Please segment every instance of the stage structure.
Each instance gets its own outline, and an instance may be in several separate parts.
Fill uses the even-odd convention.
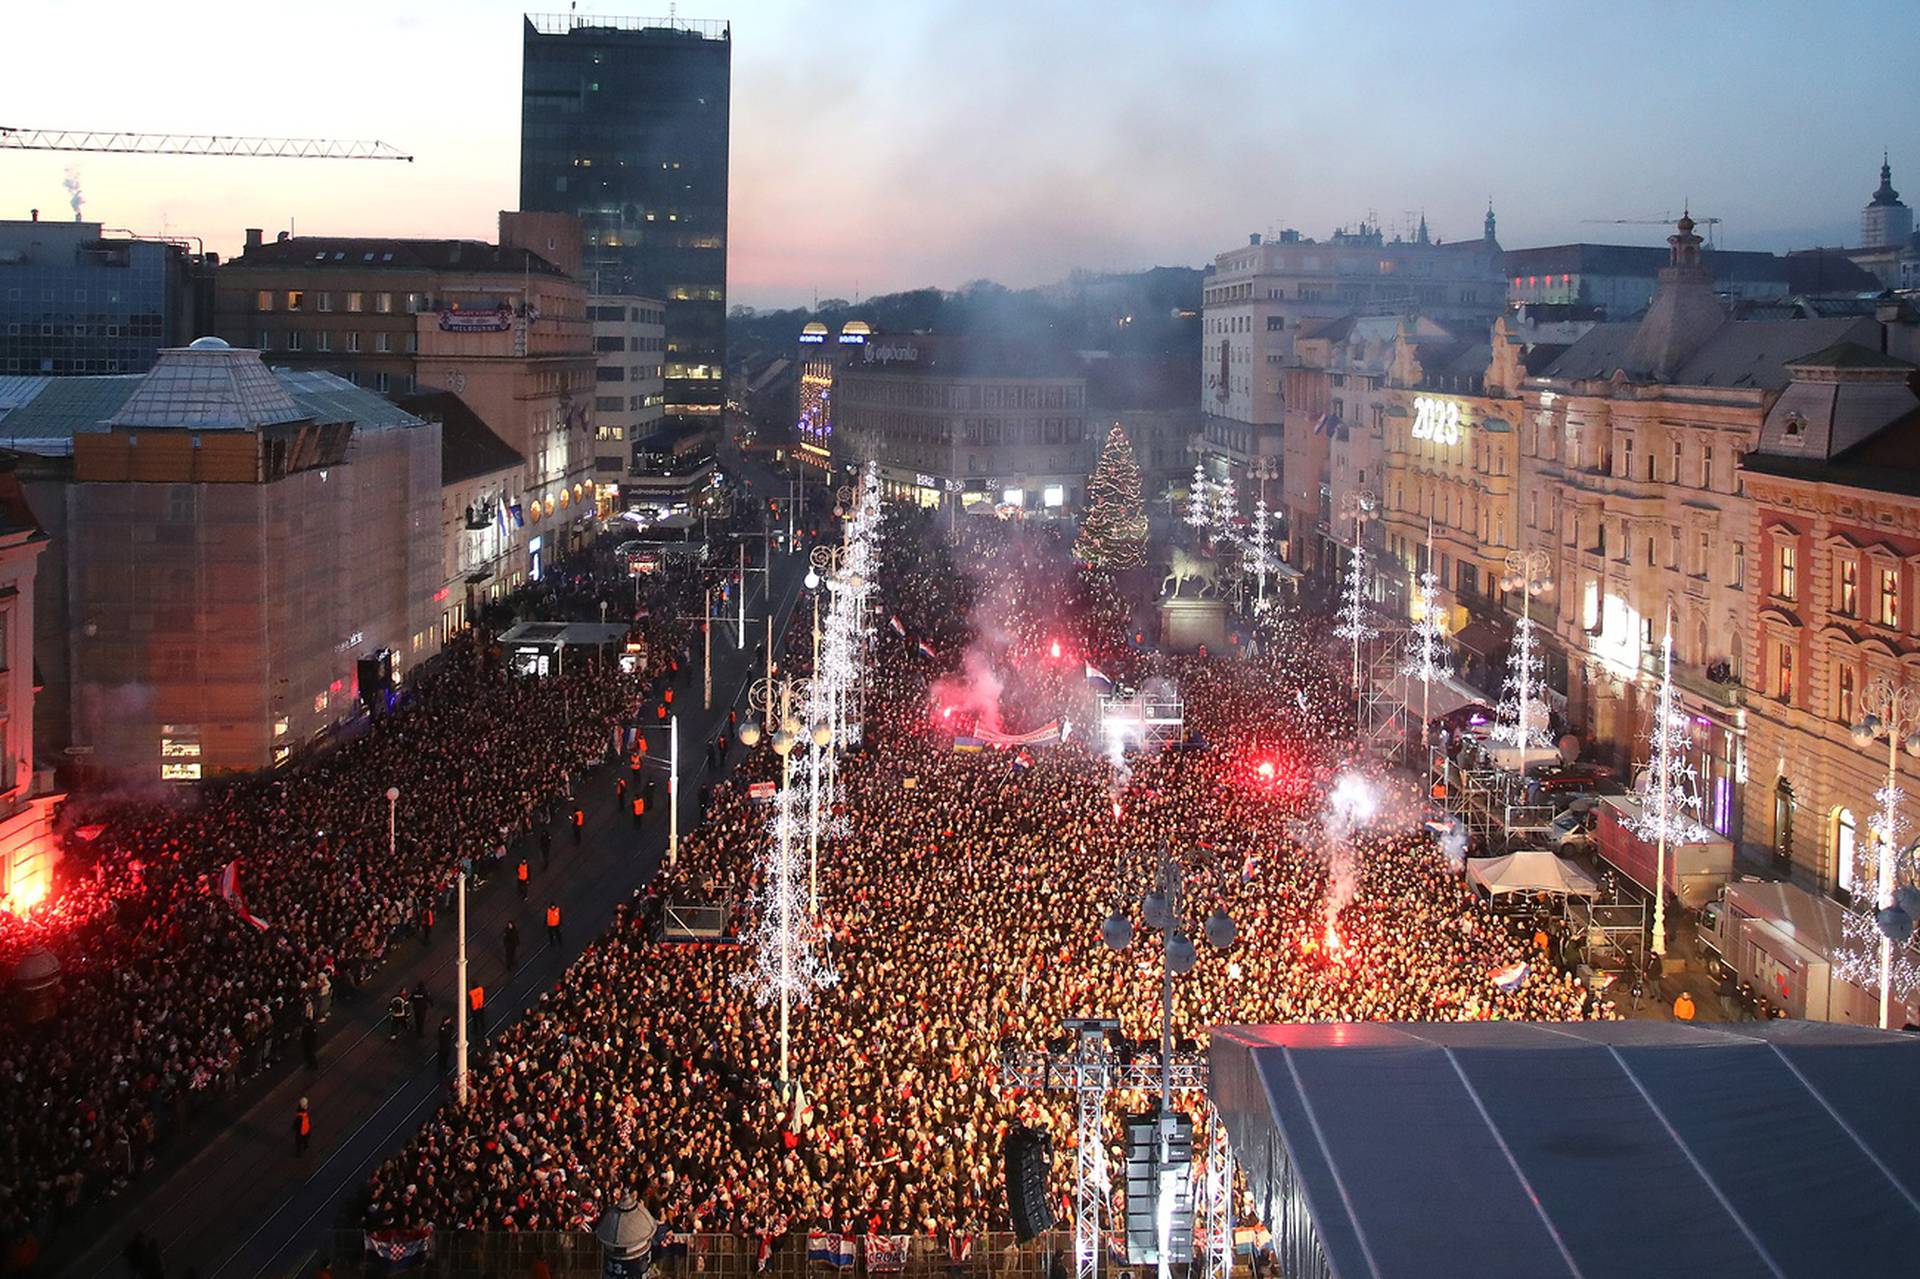
[[[1122,754],[1129,750],[1156,751],[1178,744],[1184,737],[1184,702],[1165,680],[1153,680],[1140,690],[1099,695],[1099,739],[1109,755]]]
[[[1111,1183],[1102,1131],[1106,1097],[1109,1092],[1158,1090],[1164,1073],[1158,1052],[1120,1053],[1114,1047],[1120,1024],[1112,1018],[1077,1018],[1066,1021],[1067,1033],[1052,1052],[1008,1051],[1001,1061],[1001,1085],[1075,1094],[1076,1136],[1074,1223],[1075,1279],[1097,1279],[1103,1247],[1100,1216]],[[1195,1244],[1205,1243],[1206,1279],[1231,1279],[1233,1258],[1232,1153],[1226,1128],[1209,1101],[1204,1103],[1207,1143]],[[1208,1085],[1208,1064],[1204,1053],[1173,1053],[1168,1062],[1172,1088],[1204,1092]]]

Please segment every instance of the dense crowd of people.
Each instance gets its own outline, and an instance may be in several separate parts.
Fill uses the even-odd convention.
[[[33,948],[46,947],[61,963],[61,1003],[53,1020],[0,1026],[0,1236],[32,1228],[44,1238],[80,1207],[118,1193],[191,1124],[193,1113],[291,1053],[304,1028],[326,1017],[335,994],[368,984],[398,939],[428,920],[464,862],[485,858],[537,822],[555,820],[577,770],[607,754],[615,726],[634,717],[646,692],[686,660],[685,600],[699,595],[688,575],[669,575],[643,597],[602,568],[555,573],[517,601],[524,614],[598,617],[628,622],[645,642],[644,667],[621,675],[612,655],[542,682],[513,677],[484,634],[468,632],[410,678],[398,703],[351,739],[284,775],[205,785],[191,802],[96,798],[63,815],[61,878],[51,899],[24,918],[0,911],[0,973]],[[388,787],[401,791],[390,851]],[[223,870],[233,866],[239,900],[221,893]]]
[[[1137,911],[1160,848],[1182,863],[1189,930],[1217,904],[1238,923],[1238,941],[1174,982],[1174,1033],[1198,1041],[1211,1024],[1284,1020],[1576,1019],[1612,1013],[1476,900],[1404,801],[1352,830],[1329,822],[1322,802],[1339,774],[1357,771],[1376,794],[1393,791],[1383,768],[1354,760],[1350,696],[1317,615],[1285,611],[1233,634],[1229,654],[1157,655],[1145,641],[1126,593],[1104,576],[1075,574],[1061,539],[1044,529],[995,524],[953,535],[914,512],[890,513],[862,745],[844,760],[834,812],[847,820],[820,853],[821,920],[836,979],[795,1014],[791,1061],[801,1100],[777,1090],[777,1020],[739,981],[753,961],[743,946],[660,943],[652,923],[669,895],[750,902],[768,818],[745,787],[774,770],[764,749],[712,796],[704,826],[684,838],[679,863],[634,900],[524,1020],[498,1035],[475,1064],[470,1104],[444,1107],[369,1180],[364,1214],[369,1225],[528,1230],[586,1228],[618,1196],[638,1194],[671,1231],[725,1231],[773,1242],[817,1229],[950,1236],[1006,1227],[1000,1152],[1014,1123],[1052,1132],[1058,1187],[1070,1184],[1074,1132],[1068,1099],[996,1085],[1004,1047],[1041,1048],[1070,1016],[1116,1016],[1131,1041],[1157,1035],[1160,968]],[[1116,761],[1096,738],[1087,666],[1130,687],[1162,678],[1182,696],[1193,748],[1134,751]],[[1065,742],[1023,750],[956,751],[956,734],[1029,730],[1062,720]],[[1133,915],[1139,940],[1119,954],[1101,944],[1100,923],[1115,908]],[[1119,1158],[1117,1117],[1147,1100],[1120,1097],[1109,1109],[1111,1161]],[[1517,985],[1491,980],[1527,960],[1532,969]]]

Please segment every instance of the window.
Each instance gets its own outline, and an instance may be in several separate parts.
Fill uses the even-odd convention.
[[[1794,670],[1793,647],[1790,642],[1782,640],[1777,642],[1775,673],[1775,698],[1781,702],[1791,704],[1794,699]]]
[[[350,331],[345,335],[346,343],[345,349],[351,353],[357,353],[361,351],[362,334],[357,331]]]
[[[390,375],[385,371],[374,373],[374,387],[378,392],[387,393],[390,389]]]
[[[1712,490],[1714,486],[1714,451],[1711,445],[1702,447],[1701,458],[1701,470],[1700,487],[1706,490]]]
[[[315,339],[315,350],[321,352],[332,351],[332,336],[329,330],[322,329],[316,332]]]
[[[332,297],[331,293],[322,291],[317,296],[317,310],[323,313],[329,313],[334,310]]]
[[[1623,437],[1620,462],[1617,474],[1625,478],[1631,478],[1633,469],[1633,441],[1631,436]]]
[[[391,335],[385,332],[380,332],[375,335],[375,350],[379,353],[387,353],[392,350]]]
[[[299,290],[288,290],[286,294],[286,310],[296,312],[302,310],[305,293]]]
[[[1745,565],[1744,544],[1740,542],[1734,542],[1729,581],[1730,586],[1743,589],[1745,584]]]
[[[375,304],[374,309],[376,313],[385,314],[391,313],[392,307],[393,295],[387,291],[374,294]]]
[[[1672,442],[1670,482],[1676,484],[1680,482],[1682,473],[1683,451],[1683,443],[1677,439]]]
[[[1889,628],[1897,628],[1900,624],[1900,576],[1898,568],[1883,568],[1879,570],[1879,586],[1874,620],[1878,625]]]
[[[1858,617],[1858,563],[1850,558],[1841,558],[1837,563],[1835,608],[1838,613],[1851,617]]]
[[[1835,691],[1835,717],[1841,724],[1851,727],[1856,721],[1856,679],[1853,666],[1839,662],[1836,666]]]
[[[364,309],[364,294],[360,292],[347,292],[346,297],[346,310],[350,313],[361,313]]]
[[[1773,856],[1775,869],[1783,873],[1791,870],[1793,825],[1796,803],[1793,786],[1783,775],[1776,784],[1774,812],[1774,833]]]
[[[265,352],[271,349],[271,333],[266,330],[258,330],[255,335],[255,349]]]
[[[1790,600],[1797,599],[1797,548],[1791,541],[1776,542],[1775,554],[1774,594],[1781,599]]]
[[[262,312],[270,312],[274,309],[273,304],[273,292],[269,290],[259,290],[256,295],[256,310]]]
[[[1851,894],[1855,869],[1854,860],[1857,831],[1856,819],[1850,810],[1844,807],[1836,810],[1834,821],[1833,843],[1834,859],[1834,885],[1841,893]]]
[[[296,329],[287,331],[287,350],[296,352],[303,350],[303,335],[302,331]]]

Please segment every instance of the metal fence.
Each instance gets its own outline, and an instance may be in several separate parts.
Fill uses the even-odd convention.
[[[589,1232],[492,1232],[455,1230],[436,1232],[431,1257],[409,1273],[441,1279],[489,1279],[534,1275],[536,1263],[543,1263],[551,1279],[598,1279],[602,1272],[602,1249]],[[1020,1245],[1011,1233],[990,1233],[977,1240],[967,1261],[953,1264],[942,1241],[917,1237],[911,1240],[903,1274],[908,1279],[1046,1279],[1051,1256],[1070,1267],[1071,1232],[1053,1231]],[[724,1234],[689,1235],[685,1252],[656,1256],[655,1264],[662,1279],[824,1279],[839,1272],[807,1261],[804,1233],[788,1233],[772,1251],[763,1270],[757,1267],[757,1244],[752,1240]],[[365,1253],[363,1231],[345,1228],[328,1231],[318,1245],[318,1256],[328,1260],[334,1277],[388,1275],[389,1267]]]

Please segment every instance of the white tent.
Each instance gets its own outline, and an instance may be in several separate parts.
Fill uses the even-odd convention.
[[[1595,881],[1576,866],[1547,850],[1520,850],[1507,856],[1467,859],[1467,873],[1470,880],[1492,894],[1540,892],[1571,896],[1594,897],[1597,887]]]

